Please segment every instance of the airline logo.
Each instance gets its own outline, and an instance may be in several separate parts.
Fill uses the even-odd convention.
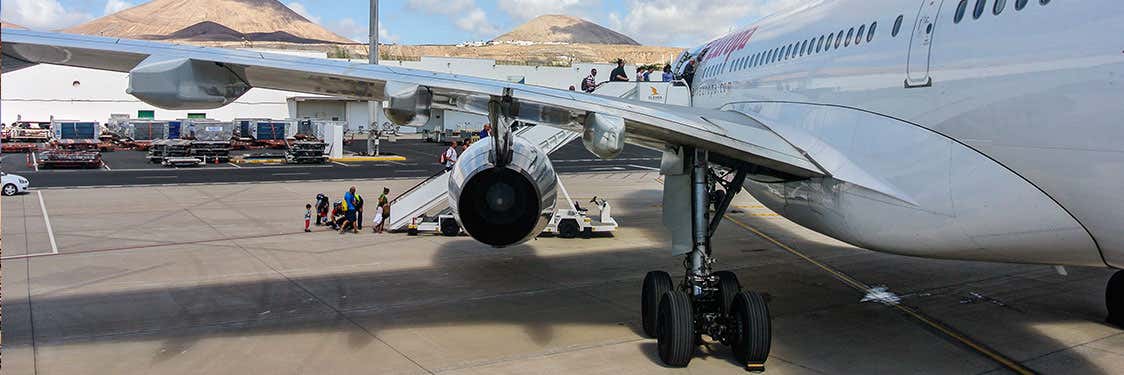
[[[719,57],[724,57],[739,50],[743,49],[750,40],[758,28],[756,26],[749,29],[733,34],[727,36],[709,43],[706,48],[708,51],[702,61],[707,61]]]

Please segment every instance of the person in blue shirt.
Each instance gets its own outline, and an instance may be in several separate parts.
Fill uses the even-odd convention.
[[[342,207],[345,212],[345,218],[344,223],[340,226],[339,233],[343,234],[349,227],[353,233],[359,233],[355,224],[357,210],[356,201],[356,186],[352,185],[349,189],[347,193],[345,193],[342,203]]]
[[[670,64],[668,64],[664,66],[662,76],[662,81],[665,82],[670,82],[674,80],[674,76],[672,72]]]
[[[491,130],[491,126],[489,123],[485,123],[482,129],[479,134],[479,138],[481,139],[485,138],[489,136]]]

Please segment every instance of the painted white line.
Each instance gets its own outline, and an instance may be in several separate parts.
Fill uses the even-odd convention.
[[[347,167],[352,167],[352,165],[345,164],[345,163],[335,161],[331,161],[331,163]]]
[[[43,198],[42,191],[37,191],[39,201],[43,215],[53,254],[58,254],[58,250],[56,240],[53,233],[53,229],[50,222],[49,218],[48,213],[45,207],[45,203]]]
[[[226,163],[234,167],[238,168],[242,168],[242,167],[234,163],[230,162]]]
[[[630,164],[626,166],[640,169],[656,171],[657,171],[661,170],[658,168],[643,166]]]
[[[10,256],[0,257],[0,260],[9,260],[29,258],[47,256],[57,255],[57,253],[47,252],[41,253],[35,253],[22,255],[18,255]]]
[[[271,175],[276,176],[287,176],[304,175],[308,175],[311,173],[307,172],[297,172],[295,173],[274,173]]]
[[[103,166],[105,170],[109,171],[113,170],[109,167],[109,165],[103,161],[102,162]]]

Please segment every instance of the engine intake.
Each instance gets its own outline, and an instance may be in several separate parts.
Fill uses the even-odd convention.
[[[449,199],[462,227],[476,240],[495,247],[502,247],[522,243],[538,235],[547,224],[554,210],[557,196],[557,176],[546,154],[536,146],[516,136],[513,146],[512,162],[503,167],[497,167],[493,161],[493,142],[483,140],[473,144],[460,156],[451,173],[449,181]]]

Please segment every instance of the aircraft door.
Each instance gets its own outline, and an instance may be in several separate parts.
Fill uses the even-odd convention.
[[[944,0],[922,0],[911,38],[908,56],[907,71],[907,77],[905,83],[906,88],[931,86],[932,81],[929,75],[930,51],[937,25],[937,20],[941,6]]]

